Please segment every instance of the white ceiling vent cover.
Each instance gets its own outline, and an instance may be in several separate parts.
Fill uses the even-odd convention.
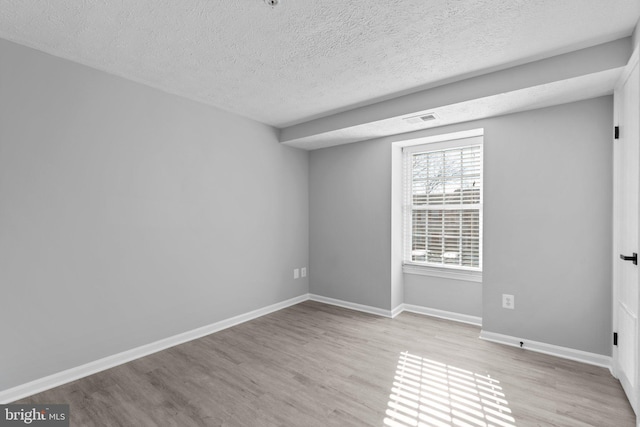
[[[437,119],[437,117],[435,113],[426,113],[415,116],[407,117],[403,118],[403,119],[406,123],[413,124],[420,124],[425,122],[429,122]]]

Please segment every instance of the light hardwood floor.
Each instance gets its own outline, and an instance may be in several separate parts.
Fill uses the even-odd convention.
[[[309,301],[237,326],[172,348],[24,399],[19,403],[70,403],[71,426],[414,426],[575,426],[622,427],[635,425],[635,418],[618,382],[605,369],[479,340],[479,327],[404,312],[393,320]]]

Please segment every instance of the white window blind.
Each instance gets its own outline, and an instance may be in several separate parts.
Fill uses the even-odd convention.
[[[409,147],[405,147],[405,263],[429,266],[481,271],[482,265],[482,137],[463,139]]]

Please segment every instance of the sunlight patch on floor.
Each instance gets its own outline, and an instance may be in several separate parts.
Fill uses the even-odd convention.
[[[391,427],[449,427],[453,426],[468,427],[516,427],[515,422],[499,381],[489,375],[482,375],[421,357],[403,351],[399,358],[384,424]]]

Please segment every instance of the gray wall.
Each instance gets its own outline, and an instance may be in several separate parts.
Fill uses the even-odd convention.
[[[488,122],[485,128],[485,190],[483,305],[483,330],[606,355],[610,355],[612,287],[611,281],[612,221],[612,145],[613,107],[612,96],[497,118]],[[515,310],[501,309],[501,293],[515,294]]]
[[[391,213],[391,153],[389,145],[377,142],[349,144],[310,152],[309,160],[310,222],[309,236],[310,242],[310,293],[390,310],[391,306]]]
[[[293,268],[308,265],[308,153],[279,145],[274,128],[5,41],[0,40],[0,279],[0,390],[163,338],[307,293],[308,279],[293,280]]]
[[[388,236],[389,230],[392,143],[406,139],[480,128],[485,128],[484,271],[483,284],[404,274],[404,303],[483,317],[484,330],[601,354],[610,354],[611,312],[612,96],[590,100],[315,151],[310,153],[310,233],[311,291],[317,294],[387,309],[390,289]],[[502,293],[515,294],[516,310],[501,309]]]
[[[390,280],[391,286],[391,310],[398,309],[401,307],[404,301],[404,291],[402,266],[403,248],[403,200],[404,196],[403,179],[403,174],[397,172],[402,170],[403,159],[401,146],[393,146],[391,153],[391,231],[391,276]]]
[[[404,303],[415,305],[471,316],[482,317],[482,298],[483,288],[482,283],[444,278],[418,275],[414,274],[403,274],[404,294]]]

